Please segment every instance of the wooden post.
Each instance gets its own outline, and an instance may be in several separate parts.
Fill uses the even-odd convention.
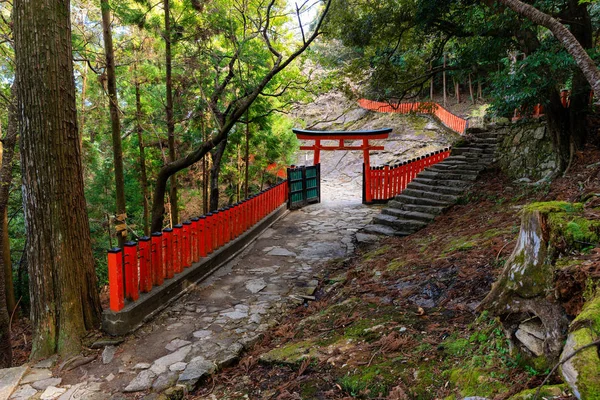
[[[370,156],[368,147],[369,145],[368,139],[363,139],[363,149],[365,169],[365,183],[366,203],[371,203],[372,199],[371,186]]]
[[[321,141],[318,139],[315,140],[314,160],[314,165],[316,165],[320,163],[320,147]]]
[[[468,78],[469,87],[469,91],[471,99],[472,104],[476,104],[473,92],[473,89],[471,76],[470,72]]]

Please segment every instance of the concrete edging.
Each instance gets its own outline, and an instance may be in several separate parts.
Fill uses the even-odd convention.
[[[278,220],[288,213],[287,205],[283,204],[249,230],[239,237],[183,271],[172,278],[164,281],[163,285],[154,288],[148,293],[143,293],[137,301],[128,303],[123,310],[116,312],[109,310],[104,310],[102,317],[102,330],[112,336],[120,336],[128,334],[136,330],[144,323],[156,315],[175,300],[212,274],[216,270],[231,260],[239,254],[261,234]]]

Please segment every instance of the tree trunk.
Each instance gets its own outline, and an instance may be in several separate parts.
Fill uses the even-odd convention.
[[[219,207],[219,176],[222,158],[226,148],[227,144],[227,139],[222,141],[217,148],[213,153],[212,157],[213,161],[213,165],[211,169],[210,186],[211,191],[210,196],[210,211],[216,211]]]
[[[165,30],[164,34],[165,44],[166,80],[166,104],[165,108],[167,121],[168,144],[169,150],[169,162],[173,162],[176,160],[175,139],[175,129],[173,111],[173,95],[172,72],[171,26],[170,15],[170,0],[164,0],[164,8]],[[170,178],[171,217],[172,224],[175,225],[179,223],[178,205],[177,182],[176,176],[174,173]]]
[[[121,131],[116,84],[115,64],[111,25],[110,7],[107,0],[101,0],[102,20],[106,64],[107,86],[109,101],[111,124],[115,181],[116,205],[116,223],[119,224],[125,223],[126,208],[124,182],[123,155],[121,135]],[[117,235],[119,246],[122,249],[127,236],[127,229],[122,229]]]
[[[90,231],[84,194],[83,172],[77,124],[75,87],[74,83],[69,0],[15,0],[13,13],[18,107],[18,114],[23,122],[19,127],[23,188],[23,202],[27,236],[26,255],[29,267],[32,332],[32,359],[47,357],[55,353],[66,355],[78,352],[81,347],[80,340],[88,330],[98,326],[101,311],[91,245]]]
[[[136,128],[137,132],[140,156],[139,158],[140,172],[140,184],[142,189],[143,201],[143,210],[144,232],[146,236],[150,236],[149,215],[149,202],[148,183],[146,167],[146,163],[145,150],[143,136],[143,129],[141,124],[142,112],[141,104],[140,85],[137,74],[137,66],[135,63],[134,67],[136,70],[135,92],[136,98]]]
[[[81,102],[81,106],[79,124],[80,146],[83,146],[83,140],[85,120],[86,102],[87,89],[88,71],[88,65],[85,61],[84,68],[82,74],[82,83]]]
[[[473,89],[471,75],[470,73],[468,79],[469,88],[469,92],[472,104],[474,105],[475,104],[475,100],[473,92]]]
[[[444,54],[443,59],[443,68],[444,66],[443,75],[443,106],[446,107],[447,105],[447,99],[446,80],[446,69],[445,71],[446,65],[446,54]]]
[[[10,187],[12,182],[12,171],[15,148],[18,132],[18,118],[15,100],[15,89],[14,84],[11,90],[11,102],[8,106],[8,124],[7,133],[0,145],[1,162],[0,171],[0,213],[3,217],[3,222],[1,225],[0,240],[3,240],[0,244],[0,267],[0,368],[10,367],[12,362],[12,352],[10,332],[10,314],[16,306],[15,302],[14,289],[12,278],[12,267],[10,257],[10,246],[8,234],[8,222],[7,207]]]
[[[249,159],[250,137],[250,125],[248,122],[246,125],[245,149],[244,161],[245,165],[244,180],[244,192],[245,198],[249,198]]]
[[[543,26],[550,30],[557,39],[574,59],[580,69],[593,89],[595,93],[600,93],[600,72],[593,61],[576,38],[565,26],[549,15],[538,10],[534,7],[519,0],[498,0],[504,4],[515,12],[527,18],[536,24]]]
[[[430,101],[433,101],[434,91],[434,77],[432,74],[430,82]],[[430,70],[432,70],[432,62],[430,62]]]

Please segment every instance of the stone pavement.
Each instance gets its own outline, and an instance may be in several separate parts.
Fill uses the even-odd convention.
[[[368,207],[361,205],[361,189],[351,182],[329,181],[324,177],[322,202],[288,214],[266,231],[238,257],[171,305],[156,318],[120,343],[107,341],[104,347],[91,355],[99,355],[93,361],[68,371],[68,365],[61,372],[53,359],[34,367],[23,378],[11,399],[106,399],[139,398],[141,393],[148,398],[154,398],[156,392],[190,389],[202,377],[234,362],[242,351],[256,342],[263,331],[285,318],[285,310],[310,300],[318,284],[320,267],[324,261],[347,256],[354,251],[356,231],[365,226],[379,211],[379,207]]]

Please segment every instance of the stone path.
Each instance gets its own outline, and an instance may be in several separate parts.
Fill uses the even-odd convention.
[[[284,318],[286,309],[310,300],[318,284],[320,265],[326,260],[345,257],[354,251],[356,232],[370,222],[379,209],[375,207],[366,207],[361,204],[361,190],[351,183],[324,178],[322,202],[288,214],[277,222],[262,235],[234,261],[222,268],[214,275],[179,299],[156,318],[129,337],[122,343],[107,341],[94,361],[69,371],[58,372],[59,367],[53,359],[35,366],[26,374],[11,399],[104,399],[139,398],[142,392],[148,398],[155,398],[157,393],[191,389],[204,376],[235,361],[243,350],[260,339],[261,333]]]
[[[10,399],[57,399],[64,400],[79,399],[94,400],[134,398],[154,399],[166,394],[188,390],[206,375],[235,361],[242,351],[260,339],[262,332],[283,319],[288,308],[311,300],[320,276],[320,268],[324,261],[347,256],[353,252],[356,242],[373,240],[375,236],[356,232],[367,225],[382,207],[361,205],[362,159],[354,153],[330,152],[322,155],[322,202],[288,214],[278,221],[234,260],[180,298],[153,320],[125,339],[99,341],[96,346],[75,359],[60,362],[55,359],[45,360],[25,370],[13,371],[11,387],[17,388]],[[414,130],[402,116],[389,116],[358,110],[353,121],[368,115],[364,128],[376,128],[380,125],[394,126],[396,131],[385,145],[387,150],[373,155],[376,163],[390,162],[427,152],[430,146],[437,148],[447,146],[453,137],[424,119],[415,119],[422,127]]]
[[[439,214],[446,208],[455,203],[461,194],[473,184],[480,172],[494,161],[496,149],[498,142],[498,132],[483,132],[475,131],[464,146],[453,148],[450,156],[443,161],[428,168],[418,174],[402,193],[389,202],[380,215],[375,216],[372,223],[363,230],[368,233],[381,234],[391,236],[406,236],[426,226]]]

